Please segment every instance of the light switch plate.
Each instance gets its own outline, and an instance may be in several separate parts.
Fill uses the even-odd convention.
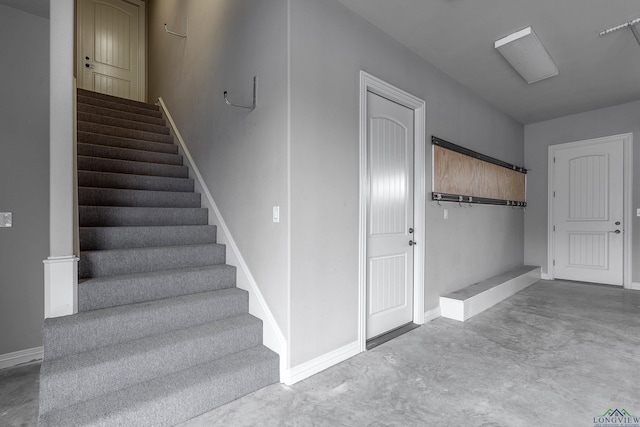
[[[448,218],[448,209],[445,208],[443,211],[444,211],[444,219],[447,220]]]
[[[640,208],[638,209],[637,210],[637,216],[640,217]]]
[[[279,223],[279,206],[274,206],[273,209],[273,222],[275,223]]]
[[[12,213],[10,212],[1,212],[0,215],[0,227],[12,227]]]

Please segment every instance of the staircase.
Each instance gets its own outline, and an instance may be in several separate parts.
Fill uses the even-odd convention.
[[[208,211],[201,208],[200,194],[194,192],[194,183],[157,106],[86,91],[78,89],[78,165],[80,249],[78,297],[79,314],[44,320],[44,359],[41,370],[39,424],[43,426],[165,426],[179,423],[279,380],[278,356],[262,345],[262,322],[248,313],[248,293],[235,287],[235,268],[225,264],[225,247],[216,243],[216,227],[208,225]]]

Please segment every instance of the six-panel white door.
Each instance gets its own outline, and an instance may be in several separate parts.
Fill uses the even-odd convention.
[[[620,138],[608,141],[569,147],[555,151],[553,209],[555,278],[623,286],[623,235],[624,231],[623,166],[624,145]]]
[[[367,340],[413,321],[413,197],[414,111],[373,93],[367,92],[368,130],[367,136],[368,178],[367,237]]]
[[[144,100],[144,89],[142,83],[142,67],[139,49],[142,42],[140,38],[140,16],[143,12],[134,4],[120,0],[78,0],[78,23],[79,27],[78,48],[78,87],[106,94],[142,101]]]

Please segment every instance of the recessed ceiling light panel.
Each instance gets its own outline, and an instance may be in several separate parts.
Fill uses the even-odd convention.
[[[554,76],[558,74],[558,68],[550,56],[533,31],[530,26],[522,30],[496,41],[494,46],[505,58],[520,75],[530,84]]]

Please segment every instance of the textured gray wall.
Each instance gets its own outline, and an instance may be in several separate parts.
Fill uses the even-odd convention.
[[[523,126],[495,109],[379,30],[335,1],[297,0],[291,2],[291,57],[292,117],[291,124],[291,338],[292,366],[300,364],[357,340],[358,290],[359,154],[359,73],[361,69],[426,100],[426,116],[427,153],[431,153],[430,136],[435,135],[491,156],[517,164],[523,164]],[[450,219],[444,222],[442,208],[427,201],[427,242],[418,242],[426,245],[425,311],[438,306],[438,296],[523,264],[523,211],[504,207],[477,206],[463,209],[449,203]],[[431,162],[428,154],[427,167],[427,189],[431,188]]]
[[[42,327],[44,314],[43,299],[43,260],[47,258],[49,249],[49,32],[49,20],[0,5],[0,67],[0,135],[2,152],[0,156],[0,212],[13,212],[13,228],[0,228],[0,355],[26,349],[42,346]]]
[[[160,96],[164,99],[180,130],[234,238],[282,331],[286,336],[288,320],[288,243],[287,62],[287,0],[166,0],[161,2],[149,2],[149,102],[154,102]],[[258,75],[258,107],[252,112],[224,105],[223,92],[228,89],[230,99],[237,103],[251,104],[253,78]],[[182,33],[186,16],[189,20],[189,37],[184,39],[167,34],[162,26],[166,22],[172,31]],[[280,223],[272,223],[272,206],[280,205]]]
[[[634,177],[633,198],[633,232],[632,243],[633,251],[632,280],[640,283],[640,219],[635,214],[636,209],[640,207],[640,187],[638,178],[640,173],[640,151],[637,140],[640,136],[640,101],[618,105],[525,126],[525,162],[527,167],[531,169],[528,179],[527,191],[529,206],[525,214],[525,262],[541,266],[544,273],[548,272],[547,257],[547,221],[548,201],[547,197],[548,175],[548,147],[552,145],[626,133],[634,133],[633,173]]]

